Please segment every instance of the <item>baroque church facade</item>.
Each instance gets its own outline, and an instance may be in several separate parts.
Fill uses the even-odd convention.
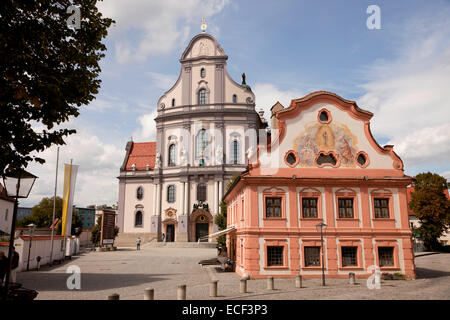
[[[255,96],[245,81],[245,74],[242,75],[242,84],[235,82],[227,72],[227,56],[214,37],[202,31],[191,40],[180,59],[181,69],[178,79],[172,87],[161,96],[157,103],[156,132],[156,142],[138,142],[129,141],[126,146],[126,154],[120,170],[119,183],[118,224],[120,230],[119,239],[135,240],[138,235],[144,241],[175,241],[179,242],[196,241],[219,230],[213,220],[219,212],[219,205],[224,193],[224,188],[233,176],[242,173],[247,167],[247,153],[256,149],[258,130],[268,127],[263,114],[255,112]]]

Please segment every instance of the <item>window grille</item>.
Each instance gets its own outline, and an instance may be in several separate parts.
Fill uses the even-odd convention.
[[[268,246],[267,249],[267,265],[270,266],[283,266],[283,251],[284,247],[282,246]]]
[[[175,186],[173,185],[169,185],[167,191],[168,192],[167,195],[167,200],[170,204],[171,203],[175,202]]]
[[[305,259],[305,266],[320,266],[320,247],[304,247]]]
[[[339,218],[352,218],[354,217],[353,204],[353,198],[339,198],[338,201]]]
[[[392,247],[379,247],[378,250],[379,259],[379,263],[380,267],[387,266],[394,266],[393,251],[394,248]]]
[[[343,267],[348,266],[357,266],[357,247],[342,247],[341,251],[342,255],[342,265]]]
[[[389,199],[387,198],[375,198],[374,201],[374,208],[375,218],[389,218]]]
[[[206,201],[207,189],[206,184],[205,184],[202,183],[197,185],[197,200],[200,201]]]
[[[302,208],[303,218],[316,218],[318,217],[317,204],[318,199],[316,198],[302,198]]]
[[[207,103],[206,98],[206,91],[205,89],[201,89],[198,94],[199,100],[199,104],[205,104]]]
[[[175,144],[171,144],[169,147],[169,159],[168,164],[169,166],[173,166],[175,165],[175,161],[176,153]]]
[[[281,198],[279,197],[267,197],[266,200],[266,218],[275,217],[281,217]]]

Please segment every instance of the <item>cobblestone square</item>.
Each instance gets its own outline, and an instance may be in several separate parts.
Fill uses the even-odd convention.
[[[140,251],[130,248],[121,248],[117,251],[101,252],[87,252],[51,268],[45,267],[39,271],[22,272],[18,274],[17,279],[24,287],[35,289],[39,292],[37,300],[105,300],[111,293],[118,293],[121,300],[143,300],[144,288],[154,288],[155,300],[176,300],[177,285],[187,284],[187,299],[197,300],[210,299],[221,299],[225,300],[242,299],[261,300],[268,299],[297,300],[342,299],[346,300],[357,299],[450,299],[450,254],[426,254],[416,257],[417,280],[382,280],[381,289],[367,289],[366,279],[356,279],[356,285],[350,285],[347,279],[326,279],[326,287],[321,287],[321,279],[303,279],[303,289],[294,288],[294,279],[275,279],[275,290],[267,291],[265,279],[248,281],[248,293],[239,295],[239,276],[234,273],[217,272],[213,266],[203,267],[197,263],[201,260],[216,257],[216,249],[192,248],[159,248],[144,246]],[[70,274],[65,271],[73,264],[81,268],[81,290],[67,290],[66,282]],[[209,298],[209,284],[210,280],[218,280],[218,298]]]

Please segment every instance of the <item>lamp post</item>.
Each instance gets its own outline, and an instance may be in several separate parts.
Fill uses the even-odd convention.
[[[322,263],[321,261],[322,267],[322,286],[325,286],[325,281],[324,262],[324,253],[323,238],[323,234],[325,231],[327,227],[327,226],[325,223],[321,222],[320,223],[316,225],[316,229],[319,233],[320,231],[321,239],[321,257]]]
[[[8,296],[10,274],[11,270],[12,260],[12,252],[14,245],[14,241],[16,222],[17,217],[18,199],[21,198],[27,198],[35,181],[37,177],[23,170],[16,171],[11,171],[3,173],[3,181],[7,196],[15,199],[11,225],[9,246],[8,253],[8,264],[7,264],[5,281],[4,290],[4,299],[6,300]]]
[[[30,254],[32,245],[32,239],[34,231],[36,227],[36,225],[32,223],[28,225],[27,226],[29,231],[29,235],[30,239],[29,246],[27,262],[27,271],[29,271]]]

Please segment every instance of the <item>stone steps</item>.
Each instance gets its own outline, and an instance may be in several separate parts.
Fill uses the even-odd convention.
[[[216,242],[150,242],[145,244],[142,246],[149,247],[154,247],[181,248],[216,248],[217,244]]]

